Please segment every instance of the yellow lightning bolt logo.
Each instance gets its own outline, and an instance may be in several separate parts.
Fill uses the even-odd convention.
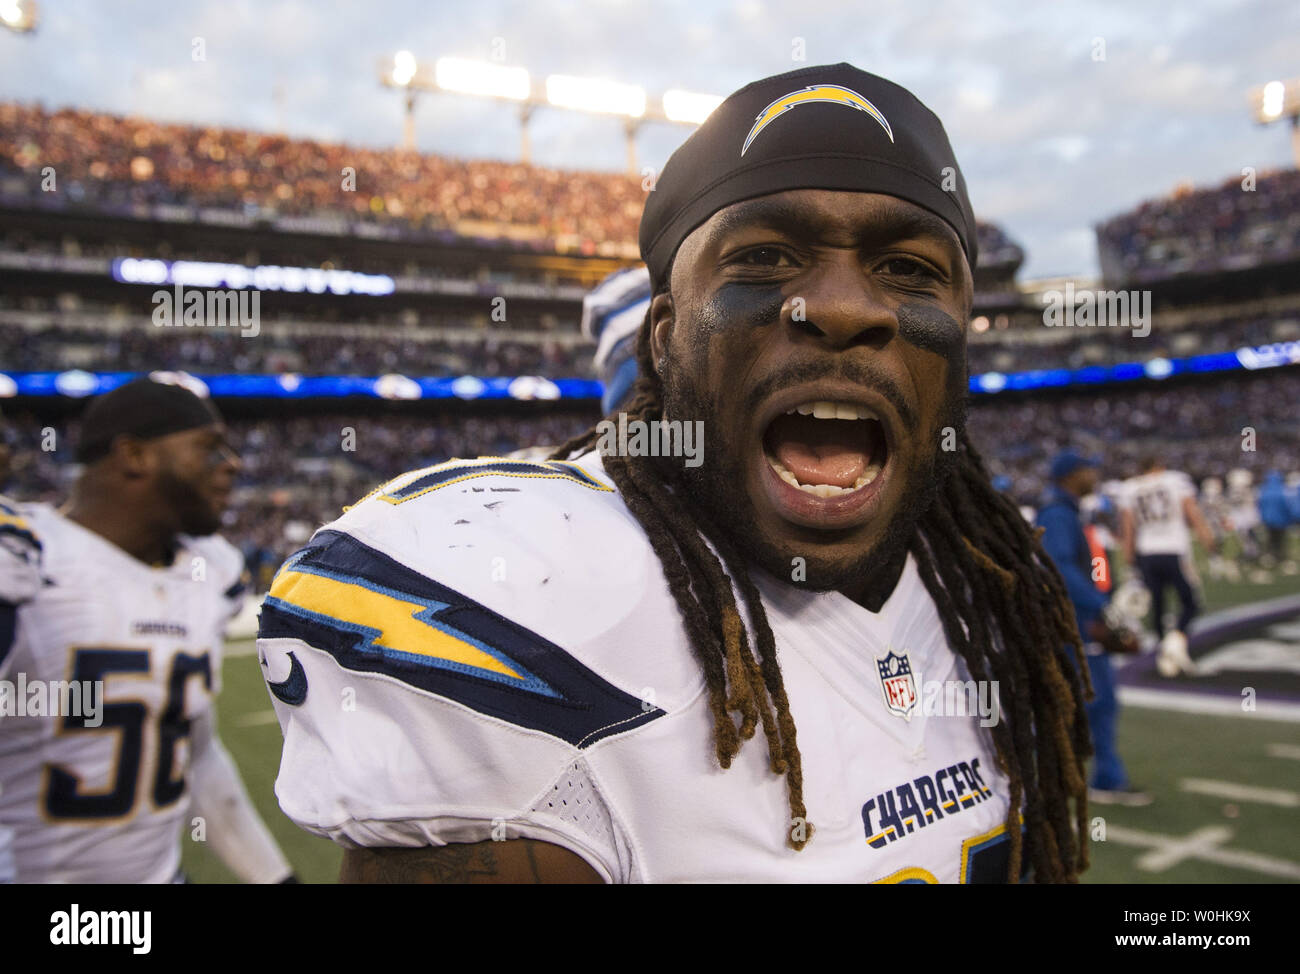
[[[274,580],[268,599],[288,604],[306,612],[345,623],[349,628],[372,631],[370,646],[471,667],[523,682],[529,679],[485,651],[435,626],[430,618],[448,604],[434,600],[415,600],[403,598],[391,591],[380,591],[339,579],[285,567]]]
[[[840,104],[867,113],[881,125],[892,143],[894,139],[889,122],[873,104],[860,94],[843,86],[833,85],[811,85],[777,98],[759,113],[744,143],[741,153],[742,158],[760,132],[781,115],[800,105],[818,102]]]

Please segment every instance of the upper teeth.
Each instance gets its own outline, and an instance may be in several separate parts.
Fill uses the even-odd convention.
[[[840,419],[853,420],[878,418],[874,412],[864,406],[852,403],[825,401],[816,401],[801,404],[788,410],[786,414],[812,415],[816,419]]]

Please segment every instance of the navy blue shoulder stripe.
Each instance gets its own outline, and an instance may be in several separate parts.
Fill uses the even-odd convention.
[[[43,546],[35,534],[28,528],[6,523],[0,523],[0,535],[10,535],[20,539],[38,550],[43,549]]]
[[[261,609],[260,638],[292,637],[331,654],[341,666],[355,671],[381,673],[523,727],[541,730],[580,748],[662,716],[663,711],[615,687],[556,644],[463,595],[412,570],[343,532],[321,531],[281,568]]]
[[[396,489],[384,490],[379,496],[391,502],[399,502],[452,483],[493,474],[520,477],[566,479],[600,491],[609,491],[607,487],[581,469],[571,464],[559,461],[524,461],[500,460],[437,467]]]

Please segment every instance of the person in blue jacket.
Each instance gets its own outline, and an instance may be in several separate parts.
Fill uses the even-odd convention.
[[[1095,697],[1085,706],[1092,736],[1095,764],[1090,787],[1090,800],[1100,803],[1115,803],[1136,806],[1150,804],[1152,796],[1131,786],[1118,750],[1116,736],[1119,710],[1110,658],[1097,640],[1107,627],[1103,614],[1109,598],[1094,582],[1093,555],[1084,532],[1079,500],[1095,490],[1098,482],[1098,462],[1067,448],[1053,459],[1049,473],[1051,482],[1045,492],[1035,522],[1044,530],[1042,545],[1061,573],[1076,613],[1077,624],[1084,644]]]
[[[1257,501],[1260,518],[1267,530],[1269,542],[1269,554],[1274,564],[1285,560],[1285,540],[1287,528],[1292,519],[1292,512],[1289,505],[1285,483],[1282,474],[1276,470],[1270,470],[1260,488]]]

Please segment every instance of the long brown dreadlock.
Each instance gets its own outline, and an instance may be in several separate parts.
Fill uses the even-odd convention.
[[[1085,759],[1092,753],[1082,700],[1092,692],[1074,614],[1060,575],[1015,505],[993,488],[983,461],[963,432],[956,455],[910,545],[924,583],[934,601],[948,641],[978,681],[996,680],[1005,716],[993,728],[998,767],[1009,778],[1010,798],[1006,825],[1010,840],[1009,882],[1018,882],[1026,853],[1036,882],[1074,882],[1087,865]],[[714,723],[714,746],[723,769],[760,725],[766,737],[772,771],[785,776],[792,824],[789,843],[800,850],[812,834],[804,802],[800,752],[776,655],[775,639],[757,587],[733,543],[717,530],[644,458],[604,455],[603,465],[653,546],[705,677]],[[648,312],[637,340],[638,378],[625,412],[629,421],[662,419],[663,391],[650,352],[650,317]],[[552,458],[563,459],[594,448],[599,435],[595,426],[557,449]],[[754,631],[753,647],[737,604],[736,590],[744,600]]]

